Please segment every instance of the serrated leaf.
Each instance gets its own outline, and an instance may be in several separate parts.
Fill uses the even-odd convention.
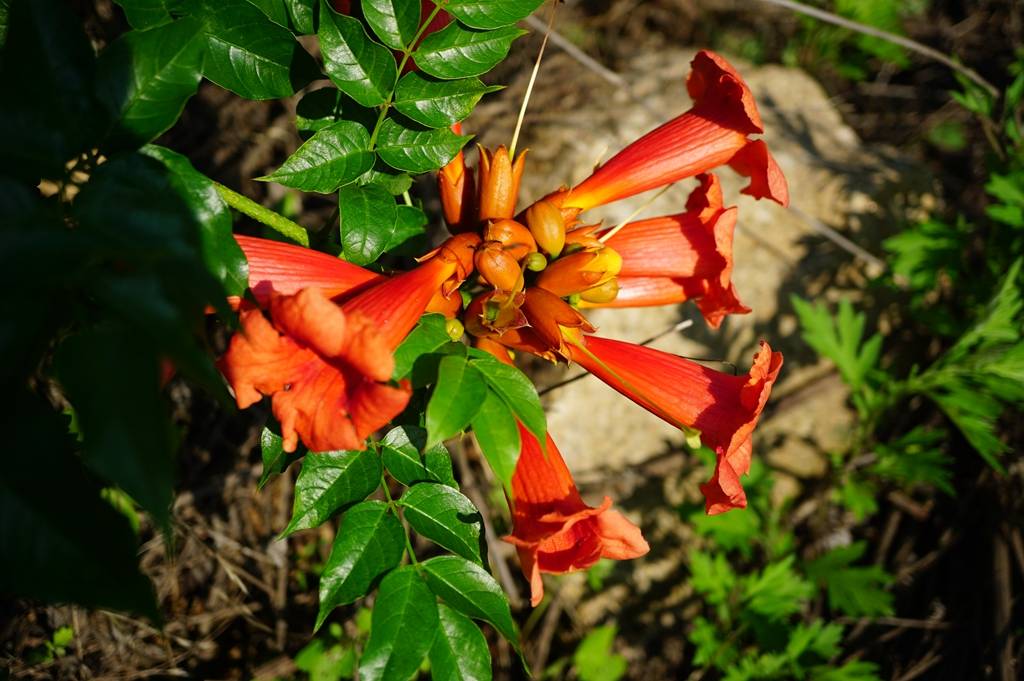
[[[737,578],[731,566],[723,553],[716,553],[712,555],[699,551],[691,551],[689,555],[689,567],[691,574],[691,583],[695,591],[704,595],[708,602],[714,606],[728,602],[737,582]]]
[[[326,74],[335,85],[361,105],[369,107],[383,104],[391,93],[397,79],[397,67],[393,56],[388,49],[372,41],[367,34],[361,22],[353,18],[337,14],[326,1],[321,0],[319,35]]]
[[[367,450],[312,453],[304,458],[302,468],[296,481],[292,519],[281,535],[281,539],[297,531],[317,527],[338,511],[351,504],[363,500],[380,485],[382,471],[379,457],[374,452]]]
[[[617,628],[615,624],[609,624],[592,629],[579,644],[573,655],[573,662],[578,678],[582,681],[617,681],[625,674],[627,667],[626,659],[621,655],[614,653],[614,644]]]
[[[319,70],[312,58],[299,44],[287,29],[273,22],[261,11],[246,0],[203,0],[201,16],[206,25],[208,52],[204,67],[204,75],[213,82],[245,98],[259,100],[288,97],[317,77]]]
[[[355,505],[344,514],[330,554],[320,578],[319,594],[320,604],[316,624],[317,629],[334,608],[353,602],[367,593],[374,581],[382,574],[398,566],[405,549],[404,531],[398,518],[390,512],[386,503],[379,501],[366,501]]]
[[[261,433],[260,440],[261,455],[263,468],[260,478],[257,484],[258,489],[262,489],[271,477],[283,473],[291,463],[302,457],[298,452],[291,453],[283,451],[283,442],[282,437],[265,427]]]
[[[439,363],[437,383],[429,401],[426,412],[427,445],[432,446],[459,433],[470,423],[486,397],[487,387],[483,375],[463,357],[450,355],[442,358]]]
[[[440,31],[427,35],[414,54],[417,66],[428,75],[444,79],[454,79],[483,75],[505,58],[514,40],[527,32],[510,26],[488,31],[482,31],[466,28],[454,21]]]
[[[6,56],[0,66],[0,89],[4,94],[0,115],[0,158],[5,172],[36,184],[40,177],[62,178],[67,161],[92,147],[107,124],[106,112],[95,97],[95,58],[93,50],[71,5],[61,0],[23,0],[11,4],[8,17],[9,24],[4,52]]]
[[[540,6],[544,0],[450,0],[444,4],[444,9],[456,17],[465,25],[478,29],[492,29],[512,25],[528,16]]]
[[[380,443],[383,465],[394,478],[406,486],[411,486],[419,482],[436,482],[458,489],[453,473],[449,451],[441,443],[423,451],[426,445],[426,431],[416,426],[406,425],[395,428],[387,433]]]
[[[866,318],[864,314],[855,312],[847,299],[841,299],[835,320],[824,306],[820,304],[812,305],[794,296],[790,299],[800,320],[804,340],[815,350],[835,363],[844,381],[855,391],[862,387],[869,374],[877,364],[881,348],[881,338],[877,333],[862,344],[863,335]]]
[[[411,45],[418,31],[420,20],[421,8],[419,3],[402,0],[362,0],[361,5],[364,17],[371,28],[380,40],[389,47],[396,50],[402,50]]]
[[[423,316],[412,331],[394,352],[395,369],[393,375],[394,380],[399,380],[406,377],[412,371],[414,363],[420,356],[431,353],[443,346],[452,342],[446,330],[445,319],[441,314],[428,314]]]
[[[507,599],[500,586],[489,573],[477,564],[457,556],[440,556],[424,561],[421,565],[431,590],[451,607],[472,618],[487,621],[519,651],[518,636]]]
[[[72,450],[73,443],[67,435],[67,423],[42,400],[20,391],[8,396],[12,399],[0,418],[9,448],[32,455],[11,457],[0,477],[0,536],[6,554],[19,559],[3,561],[0,571],[0,593],[54,603],[72,602],[85,606],[131,611],[158,620],[158,610],[151,583],[138,569],[137,541],[126,519],[101,497],[101,487]],[[75,578],[67,578],[70,570]]]
[[[496,476],[506,490],[511,490],[511,480],[520,454],[521,440],[516,420],[507,404],[492,390],[488,390],[487,395],[480,408],[471,421],[471,425],[482,453]]]
[[[856,542],[848,546],[839,547],[808,563],[805,570],[808,578],[826,586],[830,607],[841,611],[845,614],[853,617],[891,615],[893,611],[892,595],[885,589],[892,581],[892,577],[878,565],[858,566],[851,565],[862,557],[867,547],[866,542]]]
[[[514,366],[507,365],[492,358],[470,360],[470,364],[480,371],[487,383],[503,400],[523,424],[542,443],[546,442],[546,419],[536,390],[529,378]]]
[[[398,502],[404,509],[404,518],[418,534],[464,558],[482,564],[484,554],[482,516],[470,500],[452,487],[439,483],[422,482],[414,485],[405,492]]]
[[[429,652],[439,625],[438,607],[435,598],[413,566],[406,566],[393,571],[382,580],[374,607],[370,636],[360,662],[359,677],[362,681],[409,681]]]
[[[180,116],[186,102],[196,91],[201,77],[206,45],[201,22],[193,18],[185,18],[149,30],[128,32],[110,45],[101,55],[98,62],[97,91],[114,118],[114,127],[103,144],[105,148],[118,149],[134,148],[152,140],[172,126]]]
[[[377,143],[377,152],[384,162],[396,169],[414,173],[420,173],[435,170],[445,165],[455,156],[470,137],[457,135],[448,128],[432,129],[422,127],[415,123],[403,124],[389,117],[380,125]]]
[[[755,540],[762,532],[761,518],[756,510],[749,507],[742,513],[726,513],[712,516],[708,516],[702,509],[690,515],[688,519],[696,532],[700,535],[712,538],[721,549],[738,551],[745,557],[750,557],[756,544]]]
[[[269,175],[258,179],[264,181],[273,181],[299,190],[327,194],[353,181],[372,167],[374,157],[369,148],[369,135],[363,126],[351,121],[342,120],[326,126],[316,132],[293,153],[278,170]]]
[[[492,679],[491,656],[486,639],[476,624],[470,618],[441,603],[438,607],[440,625],[429,653],[432,681],[488,681]]]
[[[794,556],[789,556],[781,560],[767,565],[760,574],[748,576],[742,580],[744,607],[761,616],[773,621],[780,620],[801,610],[814,592],[814,586],[801,578],[793,569]]]
[[[187,158],[169,149],[155,145],[147,145],[140,152],[162,163],[170,173],[169,178],[170,184],[189,209],[200,228],[199,236],[203,260],[209,272],[222,284],[227,295],[241,296],[248,287],[248,263],[232,232],[233,220],[229,209],[220,196],[211,180],[195,169]]]
[[[855,660],[846,663],[839,667],[820,667],[813,669],[811,679],[815,681],[881,681],[880,670],[876,663],[860,660]]]
[[[87,465],[121,488],[150,513],[162,528],[169,528],[175,466],[172,427],[159,391],[159,360],[153,349],[139,343],[137,337],[126,328],[111,327],[80,332],[65,339],[58,349],[54,362],[58,378],[75,410],[83,442],[83,456]]]
[[[343,256],[348,261],[358,265],[364,265],[375,261],[386,249],[394,235],[397,218],[397,208],[393,196],[382,188],[374,185],[360,186],[352,185],[340,189],[338,195],[338,204]]]
[[[401,78],[395,92],[394,106],[401,113],[413,121],[432,128],[446,127],[467,117],[484,94],[502,89],[498,86],[488,86],[476,78],[467,78],[454,80],[440,80],[412,71]]]

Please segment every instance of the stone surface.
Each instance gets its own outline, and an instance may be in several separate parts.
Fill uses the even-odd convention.
[[[801,71],[772,66],[757,68],[733,61],[755,94],[766,128],[764,137],[790,183],[791,209],[738,194],[746,181],[727,168],[720,169],[727,203],[739,206],[733,279],[742,301],[754,310],[750,315],[730,316],[718,331],[708,329],[693,305],[590,312],[601,336],[637,342],[663,332],[684,318],[694,320],[692,328],[657,339],[651,347],[685,356],[726,360],[745,372],[760,338],[785,353],[785,366],[755,438],[755,454],[797,477],[820,476],[826,468],[821,452],[840,445],[853,418],[842,382],[801,343],[789,295],[834,301],[847,288],[853,288],[876,263],[861,261],[821,236],[814,226],[823,224],[871,252],[892,216],[928,202],[929,178],[883,148],[865,148],[817,83]],[[580,181],[600,159],[606,159],[634,139],[690,107],[684,83],[694,51],[668,50],[638,56],[623,76],[631,91],[614,86],[559,52],[551,52],[541,68],[519,145],[530,148],[520,207],[559,186]],[[609,472],[620,471],[680,447],[682,434],[589,376],[548,395],[549,426],[571,469],[581,481],[602,479],[607,490]],[[528,73],[499,98],[481,106],[464,127],[488,147],[509,142]],[[644,208],[641,218],[680,212],[694,182],[687,179]],[[587,213],[613,224],[649,201],[653,192]],[[554,382],[579,370],[543,369],[538,378]],[[727,372],[729,364],[711,364]]]

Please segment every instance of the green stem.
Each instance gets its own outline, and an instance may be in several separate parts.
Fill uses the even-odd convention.
[[[397,505],[392,498],[386,477],[382,472],[381,479],[381,483],[387,503],[392,512],[399,518],[403,528],[403,532],[406,548],[406,552],[412,565],[418,566],[419,562],[416,557],[409,535],[409,529],[405,520],[399,513],[397,509]]]
[[[229,206],[255,220],[273,229],[283,235],[304,246],[309,247],[309,235],[305,228],[298,224],[263,206],[219,183],[213,182],[219,194]]]

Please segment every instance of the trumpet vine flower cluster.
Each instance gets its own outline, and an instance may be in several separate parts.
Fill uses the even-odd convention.
[[[394,351],[426,311],[444,314],[459,335],[463,327],[473,345],[509,365],[515,352],[529,353],[555,362],[576,363],[628,398],[712,449],[718,459],[713,475],[701,488],[710,515],[747,505],[740,478],[750,469],[752,434],[780,370],[783,358],[763,341],[747,375],[730,375],[658,350],[601,337],[582,311],[590,308],[664,305],[693,300],[710,326],[717,328],[726,315],[747,313],[731,281],[737,207],[726,207],[720,182],[711,171],[725,164],[750,179],[745,194],[787,205],[787,184],[763,140],[750,138],[764,131],[751,91],[733,67],[707,50],[696,55],[686,84],[693,107],[629,145],[575,187],[562,187],[519,210],[519,185],[526,168],[526,153],[513,157],[505,148],[481,149],[475,175],[461,152],[438,173],[444,217],[452,236],[407,271],[384,276],[308,249],[243,236],[237,238],[249,261],[252,302],[240,301],[241,327],[219,364],[242,409],[269,395],[288,452],[301,441],[312,451],[365,448],[366,439],[405,409],[412,391],[408,381],[393,382]],[[553,440],[542,443],[520,423],[521,451],[510,486],[513,529],[508,539],[516,548],[536,606],[544,593],[540,573],[561,573],[589,567],[600,558],[628,559],[649,551],[640,529],[611,507],[610,498],[597,507],[586,506]],[[691,177],[698,180],[682,212],[610,228],[584,220],[587,210]]]

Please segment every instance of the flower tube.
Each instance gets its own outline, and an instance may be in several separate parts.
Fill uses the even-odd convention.
[[[686,87],[694,103],[691,109],[633,142],[570,191],[556,193],[552,198],[564,209],[586,210],[697,175],[726,163],[752,180],[743,192],[758,198],[769,198],[783,205],[788,204],[788,190],[784,176],[762,140],[749,140],[750,135],[763,133],[763,126],[752,93],[735,69],[723,58],[711,51],[700,51],[694,59]]]
[[[713,370],[681,357],[639,345],[580,334],[573,343],[573,359],[608,385],[667,422],[688,432],[699,431],[701,442],[717,453],[717,466],[711,481],[702,486],[708,514],[717,514],[733,508],[745,507],[746,499],[738,478],[749,471],[751,452],[751,437],[782,365],[783,356],[762,342],[747,376],[735,376]]]

